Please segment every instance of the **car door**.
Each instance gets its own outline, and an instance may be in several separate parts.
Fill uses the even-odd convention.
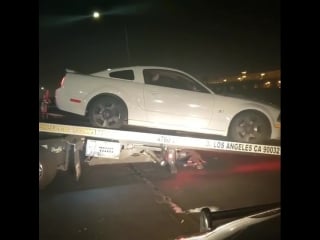
[[[168,70],[149,69],[144,71],[144,76],[145,80],[144,91],[145,109],[147,113],[147,120],[160,126],[171,126],[177,129],[182,129],[187,130],[190,128],[196,129],[207,128],[212,115],[213,105],[213,99],[214,95],[205,88],[191,78],[179,72]]]

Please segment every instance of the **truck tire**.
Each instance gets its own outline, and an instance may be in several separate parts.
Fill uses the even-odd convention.
[[[92,104],[89,108],[89,119],[92,126],[97,127],[116,129],[117,129],[121,128],[125,123],[126,125],[127,115],[128,115],[125,106],[118,100],[114,98],[110,97],[103,97],[96,100]]]
[[[41,147],[39,149],[39,189],[42,190],[46,188],[52,181],[55,178],[57,170],[57,164],[55,156],[55,154]]]

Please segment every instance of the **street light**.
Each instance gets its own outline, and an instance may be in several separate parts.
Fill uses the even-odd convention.
[[[93,13],[93,18],[98,19],[100,17],[100,13],[96,11]]]
[[[127,24],[124,24],[124,31],[125,37],[126,51],[128,63],[129,67],[131,64],[131,59],[129,45],[129,40],[128,35]],[[100,13],[98,11],[94,11],[92,15],[93,18],[95,19],[99,19],[100,17]]]
[[[245,80],[247,76],[246,73],[247,75],[247,71],[243,71],[242,70],[241,75],[242,73],[241,80]]]

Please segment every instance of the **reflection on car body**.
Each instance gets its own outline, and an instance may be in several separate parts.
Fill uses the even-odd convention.
[[[270,204],[236,209],[216,212],[212,212],[207,208],[202,209],[200,215],[200,233],[189,236],[181,236],[174,239],[177,240],[248,240],[281,240],[280,227],[281,208],[279,203]],[[213,222],[216,220],[228,218],[233,218],[238,217],[237,219],[221,225],[215,228],[213,226]]]

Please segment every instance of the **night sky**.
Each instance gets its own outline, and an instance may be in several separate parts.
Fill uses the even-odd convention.
[[[255,72],[280,69],[280,0],[230,1],[200,1],[155,0],[143,1],[63,0],[40,0],[39,5],[39,85],[44,85],[52,91],[57,88],[66,68],[72,69],[85,73],[100,71],[107,68],[122,67],[130,65],[156,65],[177,68],[202,78],[216,78],[238,74],[242,71]],[[90,16],[95,9],[104,14],[98,21]],[[126,48],[126,42],[129,47],[129,60]],[[127,32],[128,42],[125,41]]]

